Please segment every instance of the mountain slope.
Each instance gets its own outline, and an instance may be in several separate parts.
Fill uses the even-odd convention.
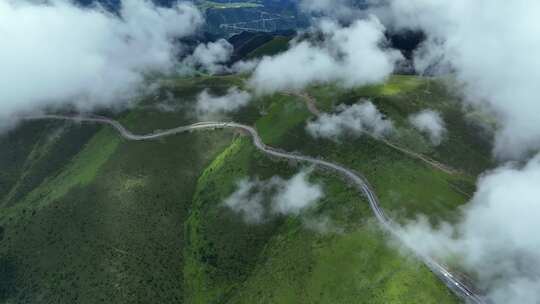
[[[228,134],[212,133],[196,136],[190,135],[154,143],[135,144],[121,140],[112,130],[104,129],[98,133],[62,172],[34,190],[12,210],[3,216],[2,222],[5,232],[1,253],[14,268],[13,280],[15,287],[10,295],[19,302],[51,301],[57,303],[88,303],[102,301],[119,303],[126,302],[168,302],[182,300],[182,259],[180,254],[183,241],[182,219],[186,217],[189,210],[191,194],[194,189],[196,177],[204,166],[223,146],[228,140]]]
[[[0,139],[10,147],[0,152],[0,163],[5,170],[2,176],[2,207],[0,211],[0,274],[4,280],[0,292],[0,302],[32,303],[39,302],[68,303],[171,303],[453,303],[457,300],[423,265],[402,255],[378,228],[367,203],[359,194],[334,175],[315,171],[310,178],[324,188],[325,196],[315,207],[299,217],[274,216],[257,225],[245,223],[239,215],[224,207],[223,202],[236,188],[237,180],[248,177],[266,179],[276,175],[288,178],[303,166],[271,159],[257,152],[244,134],[230,131],[209,131],[181,134],[151,142],[128,142],[107,126],[53,122],[33,122],[24,124]],[[361,97],[369,97],[395,122],[400,133],[408,136],[390,139],[403,146],[460,169],[462,173],[448,174],[369,137],[361,137],[340,143],[311,139],[305,130],[306,120],[315,118],[306,106],[304,96],[281,94],[258,98],[246,108],[225,119],[255,125],[266,144],[332,160],[365,173],[392,217],[401,220],[422,212],[433,220],[453,218],[456,209],[474,189],[473,182],[476,170],[490,165],[478,157],[486,148],[484,144],[470,144],[477,134],[472,124],[461,119],[460,109],[452,104],[453,97],[426,78],[394,77],[386,85],[347,90],[327,86],[308,89],[320,111],[331,111],[338,103],[354,103]],[[163,88],[153,96],[142,101],[137,108],[117,114],[118,119],[134,132],[145,133],[174,127],[198,120],[189,114],[194,96],[208,86],[215,93],[223,92],[231,85],[242,86],[242,79],[234,76],[163,79]],[[408,115],[429,105],[442,110],[450,131],[450,142],[436,148],[426,145],[423,135],[406,124]],[[476,167],[468,166],[477,159]]]

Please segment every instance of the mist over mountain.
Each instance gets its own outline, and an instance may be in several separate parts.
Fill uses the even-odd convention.
[[[533,58],[540,44],[532,38],[540,29],[530,0],[503,5],[494,1],[393,0],[0,0],[0,34],[6,39],[0,53],[0,133],[0,303],[180,303],[267,304],[326,303],[407,304],[411,303],[540,304],[540,239],[534,232],[539,229],[540,135],[536,88],[540,63]]]

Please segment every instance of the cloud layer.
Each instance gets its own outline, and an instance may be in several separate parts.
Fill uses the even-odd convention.
[[[540,53],[540,2],[525,0],[510,1],[494,0],[469,1],[465,0],[384,0],[378,2],[390,4],[386,8],[379,6],[374,11],[392,30],[407,29],[422,30],[428,39],[415,53],[415,66],[419,72],[452,72],[457,78],[459,88],[464,88],[464,101],[492,113],[498,124],[494,154],[499,160],[526,159],[540,150],[540,105],[537,87],[540,80],[540,62],[536,54]],[[506,165],[484,175],[478,182],[478,190],[471,202],[462,209],[462,219],[456,224],[447,223],[434,228],[424,218],[403,227],[403,237],[426,253],[442,258],[450,258],[478,277],[480,286],[486,290],[493,303],[531,304],[540,302],[540,239],[536,231],[540,230],[540,193],[537,186],[540,182],[540,156],[536,156],[524,166]],[[411,117],[411,123],[430,135],[431,140],[437,145],[444,136],[443,122],[437,114],[424,112]],[[339,16],[347,15],[348,1],[305,0],[309,10],[323,14]],[[329,122],[312,134],[342,134],[339,120],[325,117]]]
[[[321,33],[323,40],[316,43],[307,41],[295,42],[288,51],[272,57],[264,57],[254,71],[249,83],[259,93],[264,94],[284,90],[299,90],[311,84],[335,82],[345,87],[350,87],[383,81],[388,76],[392,73],[396,64],[402,57],[398,51],[385,49],[383,45],[385,41],[383,25],[373,16],[368,19],[355,21],[347,27],[343,27],[336,22],[326,19],[318,23],[312,32]]]
[[[428,40],[416,55],[416,65],[421,70],[435,66],[447,68],[451,67],[458,79],[464,85],[467,102],[490,109],[495,113],[501,126],[497,133],[494,154],[501,159],[513,159],[522,158],[532,151],[540,150],[540,129],[538,125],[540,118],[540,105],[537,88],[540,77],[540,61],[536,56],[540,51],[540,22],[540,2],[527,0],[506,1],[498,0],[480,0],[476,1],[460,0],[451,1],[441,0],[392,0],[386,15],[388,22],[399,28],[419,28],[427,34]]]
[[[385,118],[383,114],[382,115],[371,101],[363,101],[362,103],[358,103],[348,106],[343,104],[337,107],[337,113],[331,114],[324,113],[315,120],[308,122],[306,129],[310,135],[316,138],[327,138],[337,140],[343,136],[347,135],[356,136],[360,136],[365,132],[377,137],[385,136],[393,131],[393,124],[391,120]]]
[[[229,61],[234,50],[232,45],[226,39],[220,39],[216,41],[198,45],[192,54],[185,59],[183,63],[194,69],[199,69],[211,74],[216,74],[230,71],[225,64]]]
[[[273,200],[274,201],[273,210],[275,212],[284,215],[297,215],[302,211],[316,203],[323,195],[322,189],[319,185],[311,184],[308,180],[309,171],[302,171],[285,182],[277,182],[278,191]]]
[[[478,189],[471,202],[464,208],[462,220],[457,225],[444,224],[434,230],[424,218],[404,227],[402,234],[407,240],[425,253],[441,257],[457,256],[464,267],[478,275],[483,288],[487,289],[489,297],[496,303],[534,304],[540,301],[540,258],[540,221],[540,187],[540,156],[536,156],[521,168],[509,165],[500,168],[482,177],[478,183]]]
[[[303,170],[289,179],[285,180],[277,176],[265,181],[244,179],[238,182],[236,191],[232,194],[224,201],[224,205],[236,212],[242,215],[243,219],[248,223],[258,223],[262,222],[272,215],[298,215],[303,211],[315,205],[323,195],[323,190],[319,185],[310,183],[308,179],[310,170]]]
[[[492,112],[498,123],[494,153],[499,160],[518,159],[523,160],[540,149],[540,104],[538,100],[537,85],[540,80],[540,62],[535,54],[540,53],[540,42],[537,38],[540,34],[540,2],[521,0],[508,2],[483,0],[475,1],[458,0],[454,1],[392,0],[386,13],[387,21],[397,28],[407,28],[420,29],[426,33],[428,39],[415,55],[415,64],[418,70],[453,72],[465,94],[465,102]],[[540,195],[537,185],[540,181],[540,157],[536,156],[521,168],[511,165],[505,165],[495,171],[486,173],[478,182],[478,189],[472,200],[463,210],[462,220],[457,225],[445,224],[437,228],[431,227],[425,219],[411,223],[405,227],[403,234],[423,250],[439,257],[456,256],[464,268],[478,275],[480,283],[494,303],[512,303],[527,304],[540,302],[540,240],[536,231],[540,230]]]
[[[237,183],[235,192],[230,195],[224,202],[223,204],[235,212],[241,215],[245,222],[252,224],[263,222],[265,215],[265,209],[263,205],[265,188],[263,183],[257,179],[251,180],[246,178],[241,180]]]
[[[170,71],[176,62],[177,48],[173,42],[175,38],[191,35],[203,22],[202,14],[191,4],[181,3],[170,8],[155,7],[150,1],[124,0],[118,17],[98,8],[88,9],[77,7],[67,1],[55,0],[43,5],[32,1],[0,1],[0,30],[3,42],[0,51],[0,81],[3,85],[0,91],[0,118],[10,117],[18,112],[50,105],[72,103],[83,109],[90,109],[97,105],[106,105],[131,97],[143,82],[145,73],[156,71]]]
[[[427,109],[411,115],[409,116],[409,120],[412,125],[418,130],[427,134],[432,144],[436,146],[441,143],[447,131],[445,125],[444,121],[441,116],[439,112]]]
[[[251,94],[245,91],[240,90],[236,87],[228,88],[227,94],[220,96],[215,96],[209,93],[208,90],[204,90],[203,92],[198,95],[196,105],[196,111],[199,116],[204,116],[208,114],[233,112],[246,105],[250,102],[252,98]]]

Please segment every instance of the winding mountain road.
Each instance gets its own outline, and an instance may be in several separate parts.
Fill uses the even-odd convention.
[[[138,141],[152,140],[185,132],[196,130],[232,128],[242,130],[250,134],[257,149],[266,154],[274,157],[308,163],[337,173],[355,186],[368,200],[371,208],[379,223],[387,232],[400,241],[408,248],[454,293],[468,303],[479,303],[484,304],[488,303],[469,282],[465,282],[458,274],[454,274],[447,266],[416,250],[414,245],[407,242],[400,234],[396,224],[386,215],[380,206],[378,198],[366,179],[359,173],[338,164],[315,158],[281,151],[268,146],[263,143],[258,133],[253,127],[233,122],[201,122],[189,125],[143,135],[134,134],[117,121],[109,118],[98,116],[90,116],[48,115],[27,116],[25,120],[64,120],[108,124],[117,130],[121,136],[129,140]]]

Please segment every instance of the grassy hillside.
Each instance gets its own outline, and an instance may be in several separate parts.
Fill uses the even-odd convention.
[[[326,197],[317,207],[300,217],[286,218],[272,218],[262,224],[254,225],[246,224],[235,214],[221,205],[222,199],[233,191],[235,180],[246,175],[264,178],[276,173],[286,176],[291,174],[290,168],[271,161],[254,151],[250,143],[245,140],[238,140],[206,170],[200,178],[193,205],[195,209],[188,220],[189,242],[186,252],[185,280],[189,285],[188,302],[193,303],[316,303],[455,303],[455,299],[449,293],[425,267],[403,257],[393,248],[387,246],[385,235],[377,229],[366,201],[335,177],[321,174],[315,175],[315,180],[324,186]],[[322,227],[311,227],[309,223],[327,223]]]
[[[121,139],[111,128],[55,122],[36,122],[25,125],[4,137],[7,142],[17,143],[13,152],[2,151],[7,159],[17,157],[14,171],[10,183],[14,189],[31,189],[25,192],[18,191],[19,200],[6,202],[0,213],[0,224],[3,234],[0,244],[0,273],[2,277],[1,302],[8,301],[18,303],[162,303],[181,302],[184,294],[182,274],[183,223],[188,214],[197,178],[206,165],[230,143],[232,133],[223,131],[182,135],[152,142],[134,143]],[[146,109],[118,115],[130,129],[142,132],[187,123],[191,118],[176,112],[164,113]],[[196,85],[179,86],[175,89],[186,98],[198,90]],[[59,129],[65,130],[49,145],[43,144]],[[31,180],[44,170],[49,173],[39,181]],[[13,196],[11,191],[5,191],[4,201]],[[73,154],[71,146],[79,145],[77,151]]]
[[[0,138],[7,148],[0,151],[0,278],[0,302],[11,303],[409,303],[457,303],[455,297],[422,265],[400,254],[379,229],[365,200],[335,175],[315,171],[310,178],[323,187],[325,196],[315,207],[296,217],[273,216],[260,224],[246,224],[239,215],[223,206],[223,200],[233,192],[239,179],[256,176],[263,180],[278,175],[287,178],[303,166],[268,158],[258,152],[244,135],[229,130],[189,133],[151,142],[127,142],[108,127],[56,122],[34,122],[24,124]],[[373,184],[383,206],[399,221],[422,211],[435,221],[440,218],[451,219],[457,207],[467,200],[465,193],[472,192],[475,173],[490,164],[483,156],[489,144],[475,141],[480,135],[472,122],[465,119],[446,91],[433,80],[394,76],[387,85],[346,90],[331,86],[315,87],[308,90],[321,110],[331,111],[338,103],[351,103],[368,96],[395,121],[401,136],[391,140],[463,170],[458,175],[445,173],[370,138],[362,137],[341,143],[311,139],[305,132],[305,122],[314,117],[308,110],[302,97],[279,94],[257,99],[247,107],[227,118],[256,126],[266,144],[336,161],[363,172]],[[115,114],[130,130],[143,133],[197,121],[191,114],[193,97],[207,86],[215,93],[224,92],[231,85],[242,86],[242,79],[235,76],[163,79],[163,88],[154,96],[144,99],[136,109]],[[450,131],[449,141],[436,149],[428,145],[424,137],[407,124],[405,117],[427,105],[442,110]]]
[[[267,55],[274,55],[286,50],[288,47],[288,43],[292,38],[294,31],[290,31],[286,32],[271,33],[255,32],[243,32],[237,35],[232,36],[228,40],[234,47],[234,52],[231,59],[231,62],[236,62],[242,60],[248,60],[258,58]]]
[[[195,209],[188,222],[190,246],[186,253],[190,272],[185,273],[185,278],[191,282],[188,300],[194,303],[399,303],[453,303],[457,301],[425,267],[398,254],[377,228],[366,201],[335,176],[319,173],[314,178],[325,186],[326,198],[313,210],[297,218],[275,218],[256,226],[245,224],[220,204],[234,189],[234,181],[246,176],[263,178],[272,174],[291,175],[290,167],[283,167],[255,151],[249,143],[244,140],[232,144],[200,178],[193,205]],[[477,149],[478,153],[455,159],[451,164],[463,169],[463,173],[451,174],[443,172],[371,138],[365,137],[336,143],[326,140],[313,140],[305,133],[305,121],[312,116],[305,106],[302,98],[277,94],[261,105],[265,114],[255,124],[265,142],[276,147],[333,160],[363,172],[372,183],[386,209],[397,220],[413,217],[420,212],[429,216],[434,221],[443,218],[451,221],[457,207],[467,200],[467,194],[473,191],[474,170],[467,171],[467,162],[490,148],[481,142],[471,147],[463,143],[464,139],[482,137],[473,127],[474,123],[463,119],[447,120],[451,141],[469,149]],[[401,111],[392,110],[410,94],[421,97],[429,80],[396,75],[387,85],[347,91],[331,87],[322,87],[310,89],[321,109],[331,110],[336,104],[356,102],[360,97],[371,97],[378,106],[396,122],[399,133],[405,133],[413,140],[424,142],[423,146],[410,145],[395,138],[397,142],[417,152],[423,152],[443,162],[448,160],[442,157],[445,147],[431,148],[422,135],[406,123],[407,116],[420,110],[428,105],[442,111],[445,117],[461,116],[460,110],[453,107],[455,99],[439,86],[430,103],[413,102]],[[330,223],[323,233],[305,224],[313,221]],[[489,162],[477,164],[476,168],[489,166]]]
[[[482,172],[488,167],[493,165],[491,158],[491,141],[492,135],[481,126],[486,122],[480,120],[480,116],[470,109],[464,109],[457,101],[459,96],[453,96],[441,80],[411,76],[396,75],[390,78],[386,84],[369,86],[350,90],[342,89],[335,86],[327,86],[313,87],[309,91],[316,101],[319,108],[329,110],[339,104],[351,104],[363,99],[369,99],[385,114],[397,124],[398,131],[392,139],[392,141],[410,149],[424,154],[474,176]],[[447,126],[448,134],[442,144],[436,147],[431,146],[427,139],[411,127],[407,120],[409,115],[427,108],[440,111]]]
[[[195,136],[189,135],[141,145],[123,141],[110,130],[103,128],[59,174],[51,177],[34,190],[13,208],[3,212],[1,222],[5,234],[0,252],[3,258],[1,268],[12,267],[8,280],[14,287],[2,297],[21,302],[35,303],[41,300],[56,303],[93,303],[101,301],[119,303],[179,302],[183,296],[182,273],[183,220],[187,215],[196,179],[200,171],[229,141],[230,134],[218,132]]]

